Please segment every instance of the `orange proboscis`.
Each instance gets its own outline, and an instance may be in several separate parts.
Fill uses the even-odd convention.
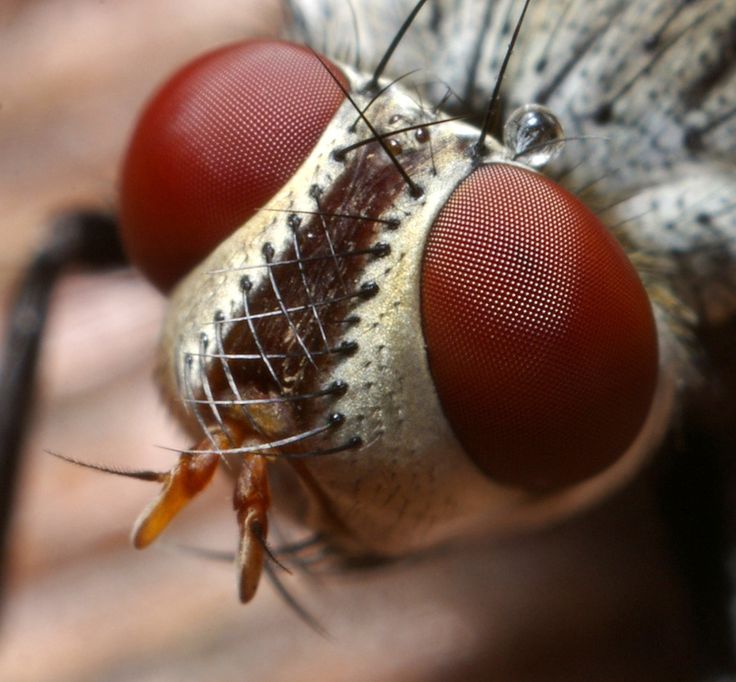
[[[232,448],[231,436],[219,431],[200,442],[193,450],[208,450],[200,454],[182,453],[174,466],[163,478],[163,486],[158,496],[140,515],[133,529],[132,538],[135,547],[141,549],[147,547],[159,536],[178,513],[200,492],[210,483],[221,457],[212,450]],[[240,544],[236,558],[239,572],[239,594],[242,602],[247,602],[254,596],[261,574],[266,553],[267,517],[270,501],[266,459],[261,454],[247,454],[242,456],[242,464],[235,488],[233,503],[240,531]]]

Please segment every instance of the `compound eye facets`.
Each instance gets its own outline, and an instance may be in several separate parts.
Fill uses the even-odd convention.
[[[641,428],[650,408],[658,371],[658,351],[655,325],[648,296],[627,256],[597,217],[571,194],[546,177],[523,167],[500,163],[479,167],[458,186],[430,229],[422,264],[421,311],[429,364],[442,407],[459,441],[478,467],[495,481],[536,491],[571,485],[602,471],[624,453]]]
[[[123,239],[130,258],[156,286],[166,291],[223,240],[262,207],[283,186],[307,158],[345,97],[335,79],[347,87],[347,82],[337,68],[321,60],[308,48],[274,40],[258,40],[232,45],[207,54],[177,72],[153,97],[138,121],[122,168],[121,217]]]

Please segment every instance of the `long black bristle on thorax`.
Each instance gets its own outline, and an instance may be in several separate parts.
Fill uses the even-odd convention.
[[[528,8],[530,4],[531,0],[525,0],[523,7],[507,49],[485,114],[478,140],[475,146],[475,153],[476,157],[480,157],[484,150],[484,141],[489,132],[494,128],[500,109],[500,93],[503,80],[511,56],[523,23]]]
[[[404,21],[392,40],[375,69],[370,81],[366,87],[367,91],[375,88],[388,63],[417,15],[424,5],[427,0],[419,0],[411,12]]]

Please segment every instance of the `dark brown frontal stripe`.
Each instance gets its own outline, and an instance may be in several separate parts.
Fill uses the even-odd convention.
[[[343,172],[329,188],[311,187],[308,204],[277,218],[286,222],[293,237],[287,247],[278,253],[267,240],[262,245],[262,265],[268,271],[255,287],[254,270],[243,270],[241,283],[242,301],[228,319],[221,310],[220,321],[236,320],[223,339],[208,339],[206,352],[218,356],[208,361],[206,382],[215,401],[235,401],[234,382],[241,399],[274,400],[273,411],[279,431],[267,434],[274,439],[288,437],[326,423],[334,397],[350,389],[330,378],[342,358],[355,351],[360,340],[359,306],[363,300],[379,293],[380,283],[364,281],[365,265],[372,259],[390,256],[390,251],[380,238],[382,231],[399,226],[381,218],[401,192],[407,191],[396,168],[374,142],[347,154]],[[244,413],[253,406],[223,405],[219,410],[225,420],[244,421]],[[409,173],[427,156],[425,152],[411,151],[401,155],[401,162]],[[296,453],[313,450],[322,437],[280,448],[284,452]],[[200,405],[200,413],[208,424],[214,417],[211,411]],[[208,401],[204,392],[195,399]]]

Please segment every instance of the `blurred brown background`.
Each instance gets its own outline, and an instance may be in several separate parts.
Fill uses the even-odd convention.
[[[13,529],[8,590],[0,634],[0,679],[4,682],[106,680],[337,680],[670,681],[693,679],[690,613],[648,482],[644,479],[587,516],[535,535],[483,546],[449,550],[433,558],[359,575],[286,580],[332,635],[324,640],[305,627],[265,583],[249,607],[237,605],[232,567],[157,548],[140,554],[128,546],[127,534],[134,517],[155,492],[150,486],[67,465],[43,453],[48,448],[86,461],[165,469],[172,456],[154,445],[184,446],[184,441],[159,404],[149,376],[163,300],[128,271],[100,277],[72,276],[58,294],[47,341]],[[6,1],[0,7],[0,289],[6,306],[10,288],[55,211],[75,205],[114,206],[118,161],[134,115],[154,85],[180,62],[209,47],[248,36],[278,33],[283,16],[277,0],[50,0]],[[223,549],[235,546],[228,487],[220,483],[175,526],[177,539]]]

